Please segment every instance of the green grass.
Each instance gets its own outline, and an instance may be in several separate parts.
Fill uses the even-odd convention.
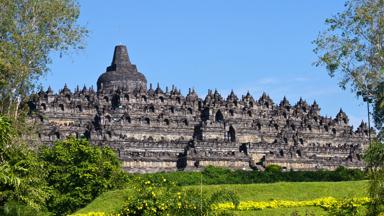
[[[241,201],[251,200],[260,201],[265,201],[273,199],[296,200],[307,200],[319,198],[321,197],[332,196],[336,198],[351,197],[358,197],[367,196],[368,182],[366,181],[349,181],[347,182],[285,182],[266,184],[245,184],[223,185],[211,185],[203,186],[203,192],[211,193],[221,189],[225,189],[235,191],[239,196]],[[200,186],[188,186],[187,188],[200,188]]]
[[[123,190],[117,190],[106,192],[101,195],[92,202],[85,207],[77,211],[76,213],[98,212],[113,213],[119,211],[127,197],[127,195],[130,191],[129,189],[125,189]]]
[[[353,197],[360,197],[367,196],[368,181],[349,181],[347,182],[285,182],[266,184],[245,184],[223,185],[203,185],[202,189],[204,193],[212,193],[218,190],[223,189],[234,191],[239,195],[241,201],[251,200],[260,201],[267,201],[273,199],[296,200],[308,200],[318,198],[331,196],[336,198]],[[83,213],[101,211],[108,213],[112,213],[118,211],[123,204],[126,196],[131,191],[128,189],[107,192],[101,195],[86,207],[76,212],[77,213]],[[318,215],[326,214],[321,208],[311,207],[310,208],[268,209],[260,211],[234,212],[238,215],[289,215],[296,210],[303,216],[307,210]],[[192,188],[200,190],[200,186],[187,186],[183,188]]]

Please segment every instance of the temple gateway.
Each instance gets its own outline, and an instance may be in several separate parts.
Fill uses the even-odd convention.
[[[76,88],[73,92],[66,86],[56,94],[49,88],[45,91],[41,90],[30,102],[31,119],[40,125],[38,137],[42,143],[51,144],[55,141],[69,136],[84,137],[94,145],[107,146],[115,149],[127,172],[149,172],[183,170],[196,170],[209,165],[238,169],[255,169],[262,170],[270,164],[277,164],[287,170],[314,170],[321,169],[332,170],[340,166],[363,169],[364,165],[361,158],[362,152],[368,144],[368,126],[363,122],[355,131],[349,124],[347,115],[341,110],[334,118],[320,116],[320,108],[316,102],[310,105],[302,99],[293,105],[284,97],[280,103],[275,104],[267,94],[263,93],[258,100],[249,93],[239,98],[233,91],[225,99],[216,91],[209,90],[204,99],[199,97],[192,88],[185,97],[176,87],[162,89],[159,85],[147,87],[147,81],[145,77],[130,60],[125,46],[120,45],[115,47],[112,63],[98,79],[96,92],[93,88]]]

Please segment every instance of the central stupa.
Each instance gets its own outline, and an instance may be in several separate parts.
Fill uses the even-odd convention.
[[[102,91],[107,92],[113,91],[119,88],[127,91],[132,92],[139,89],[146,90],[146,85],[147,81],[144,75],[138,71],[136,65],[131,64],[126,46],[122,45],[119,45],[115,47],[113,59],[111,65],[107,67],[106,72],[99,77],[97,81],[97,88],[98,92]]]

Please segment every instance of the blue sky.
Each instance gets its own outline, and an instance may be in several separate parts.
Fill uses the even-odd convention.
[[[127,45],[131,60],[146,77],[149,83],[160,83],[161,87],[176,85],[185,94],[192,86],[203,99],[209,89],[217,89],[224,97],[233,89],[239,97],[249,90],[257,100],[265,90],[277,104],[285,95],[293,105],[301,97],[311,103],[316,100],[322,109],[321,114],[334,117],[341,107],[347,114],[352,124],[357,125],[362,119],[366,120],[366,105],[349,90],[341,90],[337,84],[337,78],[330,78],[324,68],[317,68],[311,64],[316,60],[311,42],[315,39],[320,31],[325,28],[324,20],[342,10],[344,2],[331,0],[260,1],[252,0],[182,0],[145,0],[135,1],[131,0],[89,1],[79,1],[81,8],[81,14],[79,23],[84,25],[91,31],[86,41],[86,49],[61,58],[54,54],[50,72],[42,80],[43,86],[51,86],[56,92],[66,84],[73,90],[77,85],[95,86],[98,77],[111,62],[114,46],[118,44]]]

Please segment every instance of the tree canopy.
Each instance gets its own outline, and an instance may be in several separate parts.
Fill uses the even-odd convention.
[[[80,13],[79,6],[75,0],[0,0],[0,103],[0,113],[10,116],[17,117],[20,104],[36,86],[36,81],[48,71],[48,64],[52,61],[50,55],[53,50],[61,53],[65,53],[73,48],[76,49],[83,47],[83,39],[87,34],[87,30],[76,23]]]
[[[350,87],[360,96],[374,104],[375,108],[375,118],[377,127],[382,129],[384,115],[381,111],[384,107],[383,99],[384,71],[384,0],[348,0],[345,5],[345,10],[326,20],[325,22],[328,27],[325,31],[321,32],[317,39],[314,41],[315,47],[314,51],[318,56],[318,60],[315,64],[318,66],[322,65],[326,67],[331,77],[337,75],[340,79],[339,85],[343,88]]]

